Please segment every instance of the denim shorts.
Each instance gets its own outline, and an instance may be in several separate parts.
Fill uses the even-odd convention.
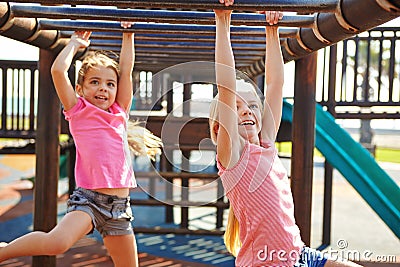
[[[82,188],[77,188],[70,197],[67,203],[67,213],[74,211],[82,211],[86,213],[91,217],[94,228],[104,237],[110,235],[128,235],[133,233],[131,222],[133,219],[132,211],[130,205],[130,200],[129,196],[126,198],[120,198],[116,196],[104,194],[94,191]],[[93,232],[93,228],[91,232]]]
[[[295,263],[294,267],[323,267],[327,261],[327,257],[321,252],[315,249],[312,249],[308,247],[303,247],[302,251],[301,252],[300,257],[296,264]]]

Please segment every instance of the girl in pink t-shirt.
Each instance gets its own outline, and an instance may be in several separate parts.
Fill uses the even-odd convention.
[[[294,206],[287,174],[277,155],[274,141],[280,125],[282,108],[282,90],[284,79],[283,63],[277,27],[275,25],[284,15],[280,12],[264,12],[269,25],[265,27],[266,34],[265,79],[265,99],[263,104],[254,84],[243,76],[238,79],[230,39],[230,30],[231,10],[215,10],[216,24],[216,80],[218,92],[210,107],[210,128],[211,138],[217,146],[217,165],[224,188],[231,205],[224,239],[228,250],[236,257],[236,266],[358,266],[354,263],[329,260],[322,253],[304,246],[294,216]],[[233,4],[233,0],[219,0],[228,7]]]
[[[0,262],[10,258],[22,256],[47,255],[55,255],[63,253],[82,237],[95,229],[99,231],[115,266],[138,266],[137,247],[131,223],[133,218],[130,206],[129,192],[130,188],[136,187],[129,147],[134,147],[135,152],[154,154],[161,144],[159,139],[152,135],[145,129],[136,125],[128,129],[129,112],[132,101],[132,74],[134,62],[134,39],[132,31],[123,33],[119,64],[103,53],[89,53],[82,62],[75,91],[67,72],[78,50],[89,46],[90,31],[74,32],[69,42],[56,58],[51,69],[54,84],[59,98],[63,105],[65,117],[68,120],[77,151],[75,173],[77,188],[69,198],[67,213],[57,226],[48,233],[36,231],[21,237],[8,244],[2,243],[0,247]],[[131,27],[131,23],[122,21],[121,26],[125,28]],[[133,133],[130,139],[128,131]]]

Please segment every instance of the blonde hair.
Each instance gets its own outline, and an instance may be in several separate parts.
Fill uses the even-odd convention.
[[[227,224],[224,236],[224,242],[227,249],[232,255],[236,256],[242,244],[239,237],[239,223],[234,213],[232,206],[230,206],[229,211]],[[215,126],[218,125],[218,99],[219,95],[217,94],[212,101],[210,105],[209,125],[210,131],[210,136],[213,143],[217,145],[217,134],[214,130]]]
[[[130,148],[136,156],[146,155],[154,161],[156,155],[161,154],[162,140],[144,127],[140,126],[140,122],[136,122],[128,121],[127,133],[128,137],[128,144]]]
[[[234,213],[232,206],[229,208],[229,212],[228,219],[226,229],[224,236],[224,242],[228,251],[236,257],[242,245],[240,238],[240,230],[239,222],[237,218]],[[219,94],[217,94],[211,102],[210,106],[209,119],[210,136],[213,143],[217,146],[217,134],[215,130],[219,123],[218,108]],[[253,92],[259,101],[259,106],[263,107],[263,95],[258,93],[257,86],[251,80],[247,78],[242,75],[238,75],[236,82],[237,91],[248,91]],[[261,114],[263,114],[263,109],[261,109]]]
[[[82,64],[80,69],[78,73],[77,84],[81,85],[82,87],[84,80],[85,76],[88,70],[97,66],[102,66],[113,69],[117,75],[118,80],[119,78],[119,74],[120,72],[118,63],[107,55],[102,51],[91,51],[86,55],[82,62]]]
[[[235,215],[232,207],[230,207],[226,229],[224,236],[224,242],[228,251],[234,256],[236,257],[242,245],[239,234],[239,223]]]

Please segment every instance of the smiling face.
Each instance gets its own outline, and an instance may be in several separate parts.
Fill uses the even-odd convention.
[[[92,104],[101,109],[107,111],[114,102],[115,102],[117,91],[118,76],[114,69],[98,65],[88,69],[84,77],[82,85],[78,84],[76,90],[78,94]]]
[[[236,86],[237,90],[236,95],[236,109],[238,121],[238,132],[241,137],[255,144],[259,144],[259,134],[262,127],[263,103],[259,95],[257,94],[255,85],[251,83],[240,80],[236,80]],[[214,98],[210,105],[209,128],[210,126],[210,137],[214,144],[217,144],[217,138],[220,126],[219,125],[219,93]]]
[[[238,120],[238,129],[239,135],[252,143],[259,143],[259,139],[258,135],[261,129],[262,109],[261,105],[260,100],[256,94],[252,91],[238,91],[237,94],[236,101]]]

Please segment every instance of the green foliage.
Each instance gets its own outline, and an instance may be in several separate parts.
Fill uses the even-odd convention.
[[[376,157],[377,161],[388,162],[396,163],[400,163],[400,149],[381,148],[377,148],[376,151]]]

